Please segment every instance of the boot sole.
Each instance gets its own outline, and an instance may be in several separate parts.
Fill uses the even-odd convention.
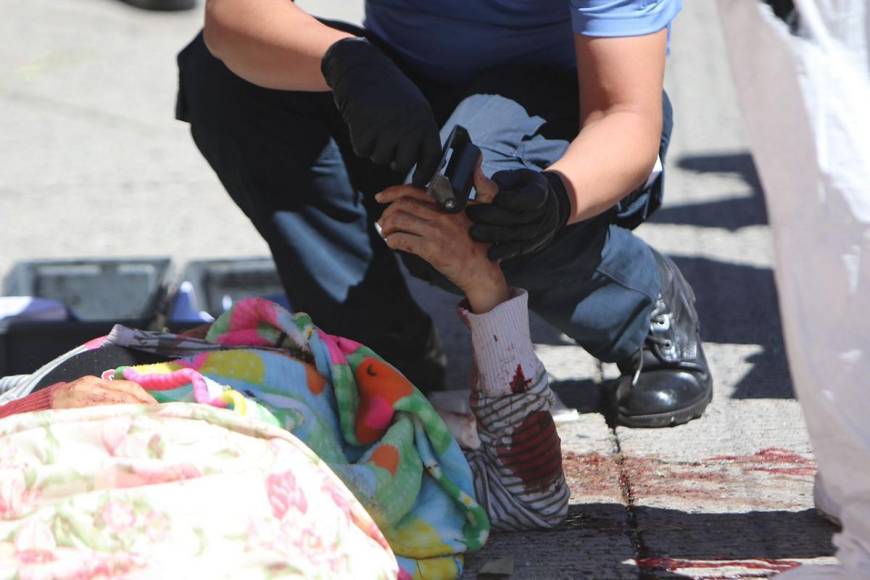
[[[617,411],[616,416],[616,421],[618,425],[632,428],[660,428],[671,427],[687,423],[702,416],[706,408],[712,400],[712,389],[708,395],[692,405],[672,412],[644,415],[637,415],[633,416],[625,415]]]
[[[196,5],[196,0],[121,0],[127,4],[144,10],[168,12],[179,11],[193,9]]]

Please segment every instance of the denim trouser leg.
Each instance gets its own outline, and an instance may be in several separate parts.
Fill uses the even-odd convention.
[[[238,78],[208,52],[200,36],[180,54],[179,118],[189,122],[195,141],[234,200],[249,217],[270,246],[293,308],[309,312],[322,328],[366,342],[377,349],[384,344],[405,344],[430,323],[407,290],[395,257],[371,227],[379,212],[371,195],[403,178],[352,155],[346,130],[329,94],[265,90]],[[528,289],[531,308],[603,361],[617,361],[636,352],[648,332],[649,315],[658,292],[658,276],[650,247],[618,223],[632,227],[644,219],[660,198],[662,180],[628,198],[611,212],[564,229],[544,252],[507,261],[502,265],[510,284]],[[423,87],[444,124],[443,138],[456,123],[464,125],[483,152],[485,173],[516,168],[543,169],[560,157],[577,131],[577,94],[575,77],[565,71],[520,71],[510,67],[481,76],[473,87],[437,95]],[[404,255],[413,273],[448,287],[431,269]],[[666,147],[670,124],[669,109],[666,103],[662,155]],[[409,353],[421,350],[419,345],[407,344]]]
[[[236,203],[248,216],[269,245],[293,309],[308,312],[319,326],[330,332],[355,338],[379,349],[391,340],[412,352],[422,346],[405,343],[424,334],[430,321],[410,296],[396,258],[372,228],[373,194],[401,180],[403,176],[377,167],[351,154],[347,132],[328,93],[283,92],[263,89],[241,80],[210,54],[199,36],[178,56],[181,75],[178,116],[190,124],[194,140]]]
[[[636,194],[611,212],[568,227],[559,234],[551,245],[535,255],[519,257],[502,263],[509,284],[529,290],[531,308],[599,359],[611,362],[625,359],[639,349],[649,329],[649,316],[659,291],[658,272],[650,249],[644,241],[614,222],[621,220],[638,223],[645,218],[653,196],[660,196],[660,179],[654,185]],[[441,131],[444,139],[456,123],[467,128],[475,143],[482,148],[484,173],[489,176],[498,171],[521,168],[541,170],[562,157],[569,140],[546,135],[552,133],[571,135],[571,128],[554,127],[548,119],[530,113],[514,98],[501,95],[489,84],[486,94],[471,94],[458,105]],[[446,281],[414,260],[405,258],[414,273],[446,287]],[[661,155],[663,159],[670,132],[670,106],[666,99]],[[569,107],[577,107],[576,96],[552,95],[552,101],[557,103],[560,96]],[[571,115],[562,115],[545,106],[541,112],[559,119],[570,119]],[[508,87],[503,93],[513,95],[515,87]]]

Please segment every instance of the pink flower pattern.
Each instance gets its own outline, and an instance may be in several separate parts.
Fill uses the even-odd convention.
[[[117,467],[114,472],[114,488],[129,488],[167,483],[197,478],[202,475],[199,469],[190,464],[182,463],[183,464],[153,465],[141,464]]]
[[[22,580],[43,580],[47,578],[59,578],[81,580],[96,578],[107,578],[120,577],[137,569],[143,569],[148,566],[142,559],[134,555],[122,553],[112,554],[104,554],[87,550],[60,549],[50,558],[29,559],[30,555],[18,558],[20,566],[18,577]]]
[[[14,519],[23,515],[33,507],[39,494],[37,490],[30,490],[27,486],[25,472],[23,468],[0,469],[0,520]]]
[[[51,425],[58,444],[47,453],[42,425],[25,435],[0,435],[0,443],[22,450],[19,457],[0,465],[0,554],[9,554],[11,569],[20,579],[117,577],[139,572],[162,578],[176,565],[209,560],[211,551],[226,550],[233,542],[248,555],[245,571],[297,568],[324,577],[353,577],[363,569],[373,572],[366,577],[390,578],[399,572],[394,555],[364,508],[316,456],[297,439],[270,431],[257,436],[257,428],[246,425],[236,431],[222,426],[223,413],[195,406],[174,408],[170,414],[143,407],[120,417],[105,407],[89,410],[95,419],[68,421],[63,415]],[[64,473],[73,466],[76,476],[89,478],[67,486],[56,479],[46,489],[47,473]],[[228,500],[242,507],[216,519],[199,517],[210,510],[221,510]],[[159,435],[166,453],[148,453],[148,443]],[[169,544],[182,551],[170,562],[159,557]],[[216,426],[218,436],[208,439],[203,424]],[[208,454],[193,441],[207,441]],[[9,420],[26,422],[28,415]],[[39,502],[43,492],[51,501]],[[259,484],[259,500],[252,499]],[[136,414],[148,416],[140,422]]]
[[[119,417],[110,419],[104,422],[102,433],[102,442],[105,449],[110,455],[114,456],[118,455],[120,449],[127,439],[129,431],[132,425],[132,419],[127,414]]]
[[[97,518],[112,532],[116,534],[122,534],[132,529],[136,526],[137,520],[136,515],[132,508],[127,504],[117,500],[111,500],[104,505]]]
[[[31,519],[16,532],[14,543],[16,556],[20,563],[39,564],[55,560],[54,552],[57,546],[53,532],[45,522],[37,519]]]
[[[267,478],[266,483],[268,499],[275,517],[281,519],[285,516],[291,507],[295,507],[299,512],[303,513],[307,512],[308,506],[306,497],[303,491],[297,484],[296,479],[292,472],[287,471],[279,474],[270,474]]]
[[[152,542],[157,543],[165,540],[170,528],[171,523],[169,518],[166,514],[157,512],[152,510],[145,515],[144,524],[148,539]]]

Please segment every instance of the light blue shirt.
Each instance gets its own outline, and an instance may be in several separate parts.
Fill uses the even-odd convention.
[[[563,67],[575,67],[573,34],[600,37],[636,36],[654,33],[669,26],[681,8],[681,0],[366,0],[366,27],[392,46],[408,64],[419,73],[439,81],[451,84],[467,82],[482,70],[504,64],[533,65]]]
[[[571,10],[572,26],[575,33],[587,36],[603,37],[638,36],[657,32],[669,26],[681,8],[681,0],[570,0]]]

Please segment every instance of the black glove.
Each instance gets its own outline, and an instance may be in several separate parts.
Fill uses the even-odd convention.
[[[538,172],[526,169],[499,171],[492,178],[500,188],[492,203],[469,206],[465,211],[474,224],[470,229],[470,236],[477,241],[493,244],[487,253],[494,262],[536,252],[546,247],[566,224],[570,213],[570,202],[564,183],[558,174],[551,172]]]
[[[331,45],[322,59],[321,70],[327,83],[332,89],[335,103],[349,129],[352,147],[357,156],[368,158],[378,165],[388,165],[394,171],[406,173],[416,162],[413,183],[424,188],[436,170],[441,154],[439,132],[430,104],[415,84],[380,50],[363,38],[345,38]]]

